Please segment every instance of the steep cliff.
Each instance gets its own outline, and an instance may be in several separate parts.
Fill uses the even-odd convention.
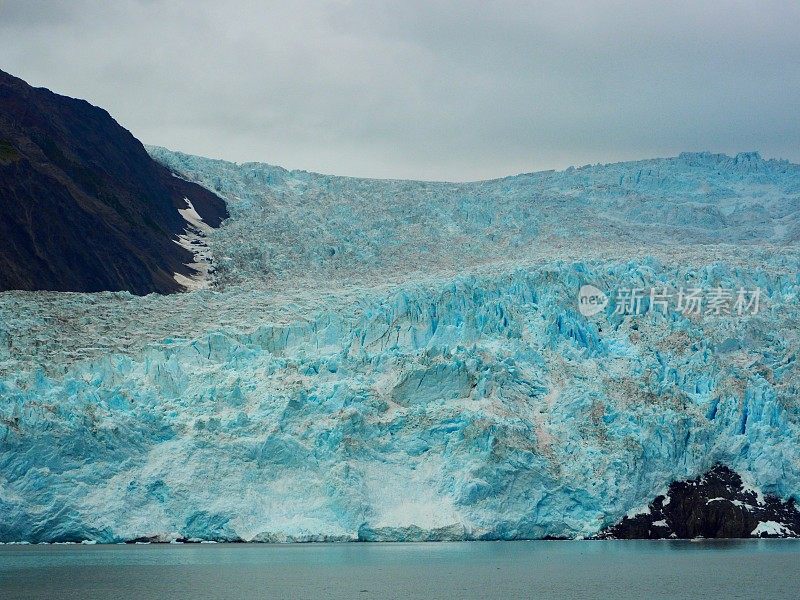
[[[104,109],[30,85],[0,70],[0,290],[127,291],[137,294],[176,292],[183,288],[174,275],[190,278],[197,273],[188,265],[194,261],[193,252],[175,242],[188,226],[178,209],[189,209],[188,199],[207,225],[216,228],[227,215],[224,201],[204,188],[173,176],[170,171],[151,159],[139,141],[113,120]]]

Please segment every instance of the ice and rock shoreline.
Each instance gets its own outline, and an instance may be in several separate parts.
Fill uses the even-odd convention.
[[[461,281],[435,293],[407,291],[348,317],[326,314],[306,323],[259,327],[251,332],[217,331],[196,339],[168,339],[137,354],[108,355],[70,365],[65,373],[15,372],[4,377],[1,531],[5,541],[122,541],[156,535],[220,540],[309,541],[364,539],[511,539],[592,536],[656,495],[667,483],[697,475],[719,461],[750,477],[758,488],[786,499],[795,493],[798,459],[796,411],[783,395],[793,384],[792,338],[774,333],[772,319],[796,319],[796,284],[781,277],[761,279],[771,316],[701,321],[654,315],[638,319],[583,318],[559,295],[572,295],[587,268],[583,265],[488,280]],[[731,339],[747,341],[744,349],[732,350]]]
[[[797,221],[800,202],[800,172],[795,165],[749,156],[694,155],[468,184],[368,181],[283,171],[273,167],[238,165],[150,149],[171,170],[227,197],[232,218],[205,238],[217,268],[213,288],[168,297],[103,294],[3,293],[0,305],[0,542],[246,541],[250,542],[588,538],[601,535],[682,536],[681,515],[654,503],[673,482],[695,481],[722,465],[743,480],[722,509],[724,495],[693,494],[712,520],[748,505],[762,511],[738,520],[747,535],[798,534],[789,505],[800,495],[800,407]],[[684,287],[762,290],[761,311],[746,315],[688,315],[672,310],[636,316],[615,314],[615,302],[588,318],[577,310],[577,292],[586,283],[602,289]],[[600,206],[600,221],[586,221]],[[382,286],[388,271],[398,278]]]
[[[633,516],[626,516],[618,523],[593,536],[576,539],[595,540],[671,540],[736,539],[773,539],[800,538],[800,514],[793,500],[783,502],[778,498],[745,487],[740,476],[723,465],[718,464],[704,475],[693,480],[672,483],[666,494],[660,495],[643,511],[633,511]],[[477,541],[462,530],[450,528],[427,532],[413,527],[380,532],[367,528],[359,529],[357,537],[329,539],[324,538],[296,540],[288,539],[265,539],[250,543],[326,542]],[[129,544],[180,544],[249,543],[245,540],[226,538],[219,539],[187,538],[174,534],[161,534],[115,542]],[[97,540],[38,542],[39,543],[94,545]],[[553,541],[575,539],[549,536],[541,539]],[[0,542],[0,544],[23,545],[31,542]]]

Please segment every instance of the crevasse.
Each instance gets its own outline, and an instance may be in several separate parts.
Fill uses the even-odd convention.
[[[218,288],[168,297],[115,294],[1,294],[0,312],[0,541],[100,541],[200,539],[256,541],[498,539],[590,536],[650,500],[672,481],[696,476],[718,462],[727,464],[760,490],[788,498],[800,494],[800,423],[796,231],[797,167],[749,156],[683,155],[666,165],[646,161],[472,184],[363,181],[287,172],[274,167],[237,165],[154,150],[172,169],[217,189],[230,200],[232,219],[208,237],[217,270]],[[676,311],[635,316],[614,315],[614,303],[589,318],[577,310],[577,290],[587,282],[609,292],[617,288],[690,285],[705,288],[761,288],[763,305],[757,315],[687,316]],[[372,201],[377,208],[330,224],[323,236],[306,235],[340,196],[340,207]],[[382,278],[392,264],[424,253],[434,266],[423,275],[409,266]],[[630,189],[644,194],[633,201],[653,207],[626,221]],[[407,232],[397,222],[421,216],[431,200],[429,220]],[[419,246],[432,222],[439,227],[425,254]],[[586,222],[575,215],[600,209],[607,211],[599,221]],[[654,243],[635,225],[654,218]],[[717,215],[701,223],[675,207],[690,202],[692,215]],[[474,237],[468,250],[454,246],[462,236]],[[557,209],[570,196],[582,207]],[[264,252],[276,258],[265,271]],[[281,218],[283,232],[270,229]]]

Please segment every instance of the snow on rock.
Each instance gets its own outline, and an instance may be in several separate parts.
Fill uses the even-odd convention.
[[[189,277],[179,273],[174,274],[173,278],[188,291],[193,291],[209,287],[212,268],[212,255],[206,241],[207,237],[214,229],[206,224],[197,212],[189,198],[183,198],[189,207],[177,210],[187,224],[185,233],[179,236],[174,242],[193,253],[194,261],[186,265],[195,271],[196,275]]]
[[[780,523],[773,521],[767,521],[763,522],[760,522],[756,528],[752,531],[751,535],[755,537],[782,537],[793,536],[796,534],[786,526]]]
[[[655,539],[678,538],[796,537],[800,527],[800,514],[793,500],[783,501],[774,495],[757,492],[743,484],[742,478],[738,474],[722,464],[717,464],[702,476],[688,481],[674,482],[669,486],[670,497],[675,498],[675,502],[666,502],[665,495],[659,495],[649,504],[648,509],[632,516],[628,514],[618,523],[604,530],[598,537],[616,539],[644,538]]]

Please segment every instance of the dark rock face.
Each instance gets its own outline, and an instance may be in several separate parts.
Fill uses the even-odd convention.
[[[107,112],[86,102],[29,86],[26,82],[0,71],[0,290],[112,291],[125,290],[141,295],[153,292],[168,293],[182,290],[172,275],[177,272],[188,277],[195,273],[185,264],[192,262],[193,254],[173,241],[187,226],[177,209],[188,208],[187,197],[206,223],[215,228],[228,216],[224,200],[202,187],[173,176],[168,170],[151,159],[140,142],[113,120]]]
[[[786,502],[768,494],[761,497],[753,490],[744,489],[740,475],[723,465],[716,465],[708,473],[694,480],[672,483],[666,496],[660,495],[649,505],[649,512],[625,518],[619,523],[605,530],[598,537],[604,539],[666,539],[777,537],[797,537],[800,532],[800,513],[792,499]]]

